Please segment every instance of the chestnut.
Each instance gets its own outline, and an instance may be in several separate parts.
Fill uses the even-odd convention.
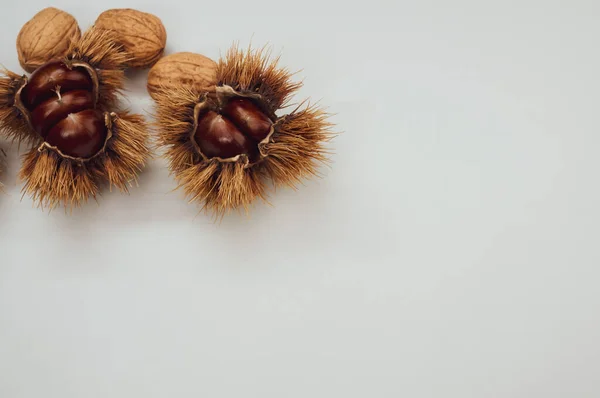
[[[49,130],[60,121],[72,113],[76,113],[88,109],[93,108],[93,94],[89,91],[78,90],[68,92],[63,95],[58,92],[55,93],[55,97],[48,99],[37,106],[31,113],[31,121],[34,128],[41,136],[45,138]]]
[[[249,98],[234,98],[229,100],[219,109],[215,105],[209,108],[214,108],[199,115],[196,130],[194,136],[195,140],[203,154],[209,158],[218,157],[222,159],[232,158],[238,155],[244,154],[248,156],[251,161],[255,161],[258,156],[258,143],[268,136],[272,129],[273,123]]]
[[[327,143],[334,135],[328,114],[319,106],[303,101],[289,112],[282,113],[302,84],[291,80],[293,73],[277,64],[279,58],[271,59],[267,48],[242,50],[235,45],[217,62],[201,55],[180,52],[167,61],[157,63],[149,75],[155,79],[148,84],[148,90],[157,104],[156,113],[159,146],[164,149],[178,184],[192,202],[200,202],[203,209],[219,218],[234,210],[248,211],[253,201],[259,198],[266,200],[271,183],[275,187],[286,185],[294,187],[307,177],[319,175],[319,165],[328,161]],[[169,83],[165,86],[161,85],[162,80]]]
[[[102,149],[106,140],[108,131],[105,123],[104,114],[99,111],[91,109],[87,109],[76,113],[71,113],[60,121],[49,130],[46,139],[47,143],[57,148],[64,154],[72,157],[85,159],[93,156]]]
[[[29,115],[29,120],[33,128],[49,145],[57,148],[62,154],[76,158],[86,159],[92,157],[102,149],[105,143],[108,133],[103,112],[95,110],[96,92],[96,87],[90,71],[83,66],[69,65],[60,60],[54,60],[47,63],[36,70],[32,75],[21,91],[21,101]]]
[[[250,100],[246,98],[233,98],[223,108],[222,113],[228,118],[246,135],[251,137],[258,142],[262,141],[271,132],[272,123],[270,119]]]
[[[214,157],[229,158],[242,154],[250,155],[253,151],[254,143],[249,139],[245,137],[233,123],[216,112],[211,110],[206,112],[200,116],[195,134],[195,139],[201,150],[204,155],[210,158]]]
[[[26,108],[31,111],[42,102],[53,96],[59,86],[62,93],[73,90],[84,90],[93,91],[93,83],[90,74],[82,67],[75,67],[71,69],[61,61],[52,61],[37,69],[31,76],[28,83],[24,88],[21,94],[21,99]]]

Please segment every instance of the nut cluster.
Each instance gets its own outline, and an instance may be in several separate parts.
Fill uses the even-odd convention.
[[[157,103],[157,125],[159,132],[159,144],[165,149],[172,173],[191,200],[201,202],[204,208],[219,217],[235,209],[247,209],[256,198],[266,198],[268,186],[288,185],[293,187],[303,179],[318,174],[319,164],[328,162],[325,144],[332,136],[327,114],[317,106],[301,106],[286,114],[278,115],[302,84],[291,81],[292,74],[286,69],[278,66],[265,51],[242,51],[234,46],[225,57],[215,62],[199,54],[179,53],[167,56],[153,67],[149,73],[148,90]]]
[[[194,133],[194,138],[204,156],[211,158],[229,159],[242,155],[247,156],[251,162],[257,161],[259,156],[258,144],[266,138],[273,130],[274,121],[269,118],[252,99],[241,97],[229,97],[222,103],[201,103],[198,108],[197,127]]]
[[[104,146],[108,133],[104,115],[101,111],[95,109],[97,98],[97,89],[94,83],[97,78],[90,66],[82,64],[78,66],[66,64],[62,61],[51,61],[36,70],[20,91],[20,99],[23,114],[28,118],[33,128],[44,140],[49,145],[55,148],[64,155],[76,158],[87,159],[97,154]]]
[[[54,207],[59,204],[77,206],[100,193],[100,187],[107,184],[127,191],[148,158],[148,127],[143,118],[120,109],[117,95],[123,88],[125,69],[153,66],[148,75],[148,91],[157,104],[155,126],[158,131],[158,141],[170,163],[170,169],[188,196],[219,216],[236,209],[247,209],[256,198],[266,199],[268,187],[284,185],[295,186],[305,179],[319,174],[320,164],[328,162],[326,144],[333,135],[327,113],[319,106],[303,104],[288,112],[284,111],[301,84],[292,80],[292,73],[278,65],[278,59],[272,59],[267,50],[241,50],[234,46],[225,56],[216,62],[200,54],[178,53],[162,58],[166,42],[166,32],[159,18],[153,15],[130,9],[108,10],[100,15],[93,26],[82,35],[75,19],[70,14],[48,7],[34,16],[22,29],[17,40],[19,59],[24,69],[34,73],[28,78],[6,70],[0,78],[0,129],[18,139],[29,139],[34,145],[25,156],[20,175],[25,182],[24,190],[43,206]]]
[[[128,192],[149,155],[149,127],[142,116],[123,111],[120,107],[118,94],[123,88],[126,68],[151,66],[162,56],[166,41],[165,29],[160,20],[153,15],[130,9],[110,10],[100,15],[95,24],[82,35],[76,21],[69,13],[53,8],[48,8],[39,12],[23,26],[17,40],[17,50],[22,67],[33,74],[28,78],[6,70],[0,78],[0,130],[17,139],[31,142],[34,146],[25,154],[20,176],[25,183],[23,190],[43,207],[53,208],[61,204],[67,207],[75,207],[100,194],[100,188],[107,185]]]

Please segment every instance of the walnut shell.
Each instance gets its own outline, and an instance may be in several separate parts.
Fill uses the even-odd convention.
[[[22,67],[28,72],[32,72],[40,66],[53,59],[66,55],[70,45],[74,41],[78,40],[81,36],[81,32],[75,18],[71,15],[61,10],[50,7],[44,9],[39,12],[22,27],[17,37],[17,49],[19,61]]]
[[[162,55],[164,51],[167,37],[165,28],[160,19],[154,15],[131,9],[112,9],[104,12],[98,17],[95,23],[95,27],[104,30],[111,30],[116,32],[122,45],[129,54],[131,58],[127,65],[134,68],[144,68],[152,66]]]
[[[217,66],[216,62],[202,55],[188,52],[181,52],[169,55],[159,60],[156,64],[150,71],[148,76],[147,87],[148,91],[152,97],[156,99],[154,95],[160,88],[167,89],[181,87],[185,87],[199,93],[205,91],[213,91],[216,83],[216,70]]]

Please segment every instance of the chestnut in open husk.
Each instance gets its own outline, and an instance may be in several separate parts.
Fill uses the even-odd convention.
[[[123,88],[126,67],[147,67],[153,64],[163,52],[166,36],[160,20],[154,16],[129,9],[113,10],[100,16],[97,24],[81,35],[73,16],[54,8],[49,8],[38,13],[22,28],[17,44],[20,60],[24,68],[33,72],[30,77],[20,76],[7,70],[0,80],[0,128],[10,137],[31,142],[35,145],[25,156],[20,176],[26,182],[23,190],[42,206],[54,207],[61,204],[71,208],[99,195],[101,186],[105,184],[127,191],[149,156],[148,140],[149,136],[148,126],[143,117],[120,109],[116,94]],[[152,42],[139,35],[144,28],[154,34]],[[145,41],[143,46],[136,46],[136,38]],[[54,33],[35,37],[39,32]]]
[[[278,115],[288,104],[292,94],[300,88],[302,84],[291,81],[291,72],[278,66],[265,51],[243,51],[234,46],[223,59],[215,62],[199,54],[179,53],[166,56],[152,68],[149,75],[148,90],[156,102],[156,124],[159,135],[159,143],[166,151],[165,155],[170,160],[170,169],[190,200],[202,203],[204,208],[219,216],[236,209],[247,209],[257,197],[266,199],[267,184],[296,186],[302,179],[318,175],[319,164],[328,162],[326,143],[333,137],[327,114],[321,107],[302,103],[290,112]]]

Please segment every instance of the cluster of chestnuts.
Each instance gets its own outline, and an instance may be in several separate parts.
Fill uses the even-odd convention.
[[[26,155],[20,174],[25,183],[24,190],[43,206],[77,206],[99,194],[102,186],[106,184],[127,190],[148,157],[150,132],[155,131],[159,146],[163,148],[173,174],[191,200],[203,204],[204,208],[219,216],[236,209],[247,209],[256,198],[266,199],[269,185],[294,185],[303,179],[318,174],[319,163],[328,161],[325,144],[332,136],[327,113],[319,107],[302,102],[289,112],[281,113],[290,104],[291,96],[302,85],[291,80],[292,74],[272,60],[267,52],[233,48],[217,62],[195,53],[177,53],[161,58],[166,42],[165,28],[157,17],[131,9],[109,10],[100,15],[95,24],[82,35],[74,17],[62,11],[50,7],[40,12],[22,28],[17,41],[19,61],[30,77],[7,71],[0,81],[0,127],[7,135],[34,143]],[[140,115],[131,114],[119,108],[118,93],[123,86],[125,69],[151,67],[148,77],[148,91],[156,103],[155,122],[149,125]]]
[[[25,155],[20,174],[25,183],[24,190],[43,206],[53,207],[62,204],[68,207],[77,206],[98,195],[103,185],[114,186],[126,191],[148,159],[150,131],[148,124],[141,115],[135,115],[121,109],[117,94],[123,88],[126,68],[140,68],[152,66],[162,55],[166,41],[165,28],[157,17],[131,9],[113,10],[101,14],[93,26],[82,34],[75,19],[69,13],[53,8],[48,8],[41,11],[23,26],[17,38],[17,50],[22,68],[31,73],[30,77],[7,71],[0,81],[0,126],[5,133],[17,139],[32,142],[32,149]]]

